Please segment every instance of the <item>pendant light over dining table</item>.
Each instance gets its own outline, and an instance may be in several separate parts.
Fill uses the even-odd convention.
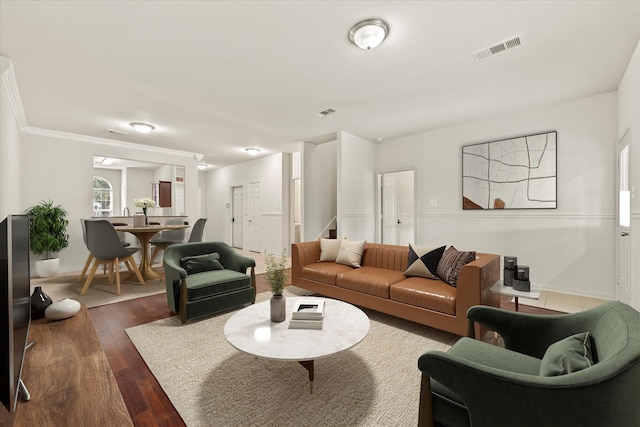
[[[357,46],[366,50],[370,50],[380,45],[387,36],[389,32],[388,24],[384,21],[378,18],[362,20],[353,26],[349,33],[349,40]]]

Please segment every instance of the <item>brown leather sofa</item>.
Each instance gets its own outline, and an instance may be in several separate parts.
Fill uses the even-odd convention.
[[[291,276],[293,285],[330,297],[463,336],[472,336],[474,331],[470,330],[466,314],[469,307],[480,304],[499,307],[499,296],[490,292],[491,286],[500,279],[500,255],[477,253],[476,259],[462,267],[458,276],[457,287],[453,287],[442,281],[418,277],[407,277],[403,274],[407,265],[409,247],[370,243],[366,243],[359,268],[331,262],[320,262],[320,241],[292,243],[292,267]],[[484,332],[477,329],[474,334],[481,337]]]

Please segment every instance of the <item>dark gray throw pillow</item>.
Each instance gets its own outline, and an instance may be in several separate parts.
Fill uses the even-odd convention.
[[[437,271],[437,276],[442,280],[455,288],[457,285],[458,275],[463,266],[476,259],[476,251],[458,251],[455,247],[451,246],[445,250],[438,264]]]
[[[219,261],[220,257],[219,253],[215,252],[213,253],[194,256],[182,257],[180,261],[182,268],[184,268],[187,274],[193,274],[206,271],[225,269]]]
[[[549,346],[542,359],[540,367],[540,376],[554,376],[563,375],[578,371],[589,367],[594,364],[594,359],[589,331],[570,336]]]

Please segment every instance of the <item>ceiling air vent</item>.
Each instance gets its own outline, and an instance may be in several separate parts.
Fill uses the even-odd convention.
[[[476,61],[484,59],[501,52],[520,46],[524,43],[523,33],[503,41],[495,45],[477,51],[471,54]]]
[[[332,108],[329,108],[316,114],[316,118],[317,117],[321,118],[336,112],[336,110]]]
[[[112,129],[107,129],[107,132],[112,134],[127,135],[129,134],[126,132],[121,131]]]

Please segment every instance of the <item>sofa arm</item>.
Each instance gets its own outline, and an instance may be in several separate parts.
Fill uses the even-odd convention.
[[[499,298],[490,291],[491,287],[500,279],[500,259],[499,255],[478,253],[476,259],[462,267],[458,275],[457,288],[456,315],[461,318],[466,318],[468,310],[473,306],[480,305],[499,306]]]
[[[301,269],[306,265],[318,262],[320,258],[320,241],[315,241],[296,243],[292,243],[291,248],[291,275],[292,283],[296,283],[300,278]]]

